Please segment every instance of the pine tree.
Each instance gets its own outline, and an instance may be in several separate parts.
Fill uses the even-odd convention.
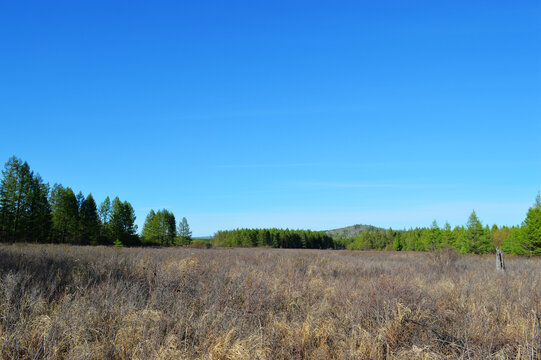
[[[22,241],[43,242],[49,239],[51,223],[51,213],[48,198],[49,186],[43,182],[39,174],[34,175],[27,163],[15,157],[11,157],[5,165],[5,168],[2,172],[3,177],[0,183],[0,241]]]
[[[11,157],[6,163],[1,173],[2,174],[2,178],[0,182],[0,241],[5,242],[10,241],[14,241],[12,231],[12,226],[15,216],[15,206],[17,194],[18,180],[17,171],[21,164],[19,158]]]
[[[33,183],[33,174],[30,170],[28,164],[13,156],[8,160],[2,173],[3,177],[0,183],[0,204],[1,208],[0,221],[0,230],[3,241],[18,241],[26,239],[29,225],[32,216],[31,212]]]
[[[150,244],[154,243],[159,243],[158,236],[158,230],[156,227],[156,220],[155,222],[156,215],[155,210],[151,209],[145,220],[142,232],[142,238],[144,242]]]
[[[48,242],[50,238],[52,227],[52,220],[51,207],[48,200],[49,188],[49,184],[44,184],[40,176],[37,175],[33,178],[32,183],[31,216],[28,228],[28,232],[32,241],[43,242]]]
[[[99,242],[105,244],[109,244],[113,241],[111,233],[110,224],[109,224],[111,216],[111,201],[108,195],[103,202],[99,205],[98,212],[99,218],[101,223],[99,232],[100,236]]]
[[[85,199],[85,198],[82,192],[80,191],[76,196],[77,206],[79,210],[80,210],[83,203]]]
[[[166,236],[166,240],[168,245],[173,245],[177,236],[176,221],[175,217],[173,213],[166,210],[165,222]]]
[[[401,235],[399,231],[394,237],[393,242],[393,249],[396,251],[401,251],[403,247],[402,244],[401,239]]]
[[[493,246],[489,234],[486,230],[482,225],[475,212],[476,211],[472,211],[467,224],[467,241],[469,242],[470,250],[471,251],[477,254],[481,254],[493,251]]]
[[[136,217],[132,206],[128,201],[121,202],[117,196],[113,201],[112,206],[112,210],[110,223],[113,241],[115,240],[119,240],[126,245],[135,245],[138,241],[136,234],[137,227],[135,224]]]
[[[142,233],[142,237],[145,242],[151,244],[172,245],[175,243],[175,239],[177,235],[175,217],[173,213],[165,209],[155,212],[151,210],[146,218]]]
[[[453,247],[455,242],[453,236],[453,235],[450,224],[446,222],[442,231],[442,245],[445,247]]]
[[[97,244],[99,239],[100,221],[98,213],[96,204],[91,193],[86,198],[81,204],[79,214],[82,235],[81,238],[83,244]]]
[[[522,228],[516,227],[512,227],[508,236],[503,240],[502,247],[502,251],[508,253],[512,253],[518,255],[524,255],[528,252],[522,246],[521,242],[522,232]]]
[[[178,230],[178,234],[180,237],[181,244],[190,243],[192,239],[191,240],[192,233],[190,230],[186,217],[183,217],[179,224]]]
[[[520,231],[518,241],[522,249],[524,254],[533,255],[541,255],[541,193],[539,193],[533,206],[528,211],[522,227]]]
[[[77,198],[70,187],[64,188],[59,184],[55,184],[52,191],[51,190],[50,200],[52,211],[53,233],[53,238],[55,242],[66,243],[75,243],[79,240],[77,238],[79,222]]]
[[[453,230],[455,241],[455,247],[459,252],[464,254],[467,253],[471,252],[472,248],[472,244],[470,239],[468,237],[466,229],[462,226],[458,226]]]
[[[103,225],[107,225],[109,223],[111,215],[111,202],[109,196],[107,196],[104,201],[100,204],[99,209],[98,211],[101,222]]]
[[[424,231],[425,235],[424,234],[425,241],[423,241],[427,250],[434,250],[440,247],[441,241],[441,231],[438,225],[436,220],[434,220],[432,224],[430,229]]]

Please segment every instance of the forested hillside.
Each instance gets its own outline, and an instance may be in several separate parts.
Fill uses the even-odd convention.
[[[371,225],[365,225],[357,224],[351,226],[340,228],[330,230],[326,230],[325,233],[334,237],[351,238],[359,235],[364,232],[373,232],[377,230],[384,230]]]

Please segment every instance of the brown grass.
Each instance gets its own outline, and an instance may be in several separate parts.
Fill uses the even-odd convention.
[[[539,359],[541,355],[541,258],[507,258],[507,273],[496,273],[493,256],[416,253],[257,249],[128,249],[43,245],[0,247],[0,357],[4,359],[454,359]]]

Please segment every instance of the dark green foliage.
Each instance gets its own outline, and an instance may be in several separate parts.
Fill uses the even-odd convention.
[[[99,244],[100,224],[100,220],[98,215],[96,203],[90,193],[86,198],[81,204],[79,214],[81,234],[81,239],[83,244]]]
[[[100,204],[99,209],[98,211],[101,223],[104,225],[108,224],[110,220],[111,214],[111,204],[109,196],[107,196],[104,201]]]
[[[119,240],[125,245],[135,245],[139,242],[136,233],[137,227],[135,224],[136,217],[132,206],[128,201],[121,202],[119,198],[117,197],[113,200],[110,224],[112,240],[114,241]]]
[[[145,244],[150,245],[172,245],[175,243],[176,233],[176,221],[173,213],[165,209],[155,212],[151,210],[146,218],[142,233],[142,239]]]
[[[135,217],[132,206],[127,202],[119,202],[118,197],[112,207],[108,196],[101,205],[98,212],[95,200],[90,194],[85,198],[81,191],[76,195],[71,188],[56,184],[51,189],[48,184],[44,183],[40,176],[32,172],[28,164],[15,157],[10,157],[1,173],[0,184],[0,242],[24,241],[29,242],[46,242],[80,244],[112,244],[117,239],[126,245],[136,245],[140,244],[134,223]],[[171,226],[174,230],[176,225],[173,219]]]
[[[400,233],[396,233],[393,240],[393,250],[397,251],[401,251],[403,247],[402,244],[401,239],[401,235]]]
[[[111,201],[108,195],[100,205],[98,209],[98,213],[101,225],[99,235],[99,243],[110,243],[110,239],[112,238],[110,225],[111,211]]]
[[[235,246],[246,247],[259,246],[279,248],[298,248],[323,249],[334,248],[335,245],[332,237],[323,232],[319,232],[307,230],[259,229],[236,229],[238,230],[220,231],[215,234],[214,239],[215,245],[229,247]]]
[[[155,210],[151,209],[145,220],[142,232],[142,239],[144,243],[149,244],[156,242],[156,244],[159,244],[158,237],[157,233],[158,233],[156,221],[156,215]]]
[[[50,204],[48,200],[49,188],[49,184],[44,184],[40,176],[38,175],[33,178],[32,185],[31,215],[29,219],[27,241],[48,242],[52,227],[52,217]]]
[[[489,233],[482,225],[475,212],[476,211],[472,211],[467,223],[467,228],[466,245],[468,248],[468,252],[472,252],[477,254],[481,254],[494,251],[491,241]]]
[[[520,228],[512,228],[510,236],[506,238],[502,247],[504,251],[511,252],[518,255],[541,255],[541,193],[537,195],[535,203],[527,212],[525,220]]]
[[[183,245],[191,243],[192,239],[192,233],[188,224],[186,217],[183,217],[181,221],[180,220],[178,228],[179,244]]]
[[[48,242],[82,244],[122,244],[128,246],[141,245],[135,224],[135,214],[131,204],[116,197],[112,203],[107,196],[98,208],[91,194],[85,198],[81,191],[76,196],[71,188],[56,184],[51,188],[38,175],[33,173],[27,163],[13,156],[9,158],[2,171],[0,181],[0,242]],[[481,254],[491,252],[497,247],[501,247],[503,251],[520,255],[541,255],[541,192],[537,197],[534,205],[529,209],[521,226],[512,228],[483,226],[476,213],[472,212],[466,225],[453,228],[447,223],[441,229],[434,220],[431,227],[397,231],[392,229],[386,230],[372,226],[360,225],[323,232],[305,230],[257,229],[240,229],[215,233],[214,243],[219,246],[226,246],[323,249],[328,248],[362,250],[429,251],[444,248],[451,248],[459,252]],[[191,243],[191,233],[186,217],[178,223],[178,233],[174,215],[165,209],[156,212],[152,210],[147,217],[142,233],[145,245],[183,245]],[[330,234],[341,236],[333,239]],[[347,234],[358,234],[352,237]]]
[[[431,227],[428,231],[423,232],[423,244],[425,249],[428,250],[434,250],[440,247],[442,243],[441,231],[438,225],[437,224],[436,220],[434,220]]]
[[[447,221],[441,233],[441,243],[444,248],[451,248],[455,246],[455,238],[450,225]]]
[[[524,221],[520,236],[520,245],[524,250],[525,253],[531,255],[541,255],[541,194],[538,194],[536,201],[533,207],[528,210],[525,221]]]
[[[79,210],[77,200],[73,191],[70,187],[65,188],[58,184],[55,184],[51,193],[50,199],[52,211],[53,233],[53,242],[62,243],[79,243],[79,216],[78,214]]]
[[[43,241],[47,240],[47,233],[50,222],[49,218],[50,214],[46,201],[48,186],[43,183],[39,175],[34,176],[33,172],[31,172],[28,164],[13,156],[8,161],[2,171],[2,178],[0,182],[0,241]]]

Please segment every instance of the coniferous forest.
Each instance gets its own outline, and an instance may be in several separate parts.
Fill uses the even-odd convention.
[[[112,201],[108,196],[98,205],[91,194],[75,193],[72,189],[59,184],[49,185],[23,161],[13,156],[6,163],[1,173],[0,186],[0,242],[68,243],[82,245],[157,246],[185,245],[191,243],[191,233],[186,217],[181,218],[178,224],[173,213],[164,209],[148,213],[140,236],[137,232],[134,209],[128,201],[122,201],[116,196]],[[450,248],[462,253],[482,254],[492,252],[499,247],[505,252],[520,255],[541,255],[541,196],[539,193],[533,205],[528,211],[522,224],[513,227],[484,225],[473,210],[464,226],[451,227],[447,222],[442,228],[434,221],[430,227],[405,230],[381,229],[373,227],[352,238],[335,238],[320,231],[279,229],[241,229],[217,232],[212,241],[214,245],[228,247],[254,247],[367,250],[430,251],[445,248]]]
[[[176,225],[168,223],[175,220],[174,215],[166,210],[158,211],[159,217],[147,219],[142,236],[137,235],[136,215],[132,206],[128,201],[122,201],[116,196],[112,201],[108,195],[98,206],[91,193],[86,196],[81,192],[75,193],[72,189],[59,184],[49,185],[38,174],[33,172],[27,162],[13,156],[6,163],[1,173],[0,186],[0,242],[64,243],[82,245],[106,245],[127,246],[150,245],[173,245],[181,241],[185,244],[191,240],[191,234],[185,217],[179,226],[185,229],[181,237],[177,236]],[[156,226],[156,220],[161,221]],[[151,211],[150,217],[155,211]]]

